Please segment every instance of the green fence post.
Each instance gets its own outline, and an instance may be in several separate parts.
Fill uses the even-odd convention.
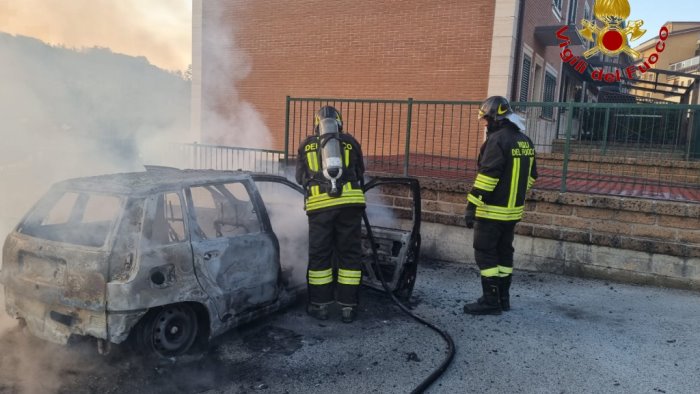
[[[606,109],[604,121],[603,139],[602,144],[601,151],[602,155],[606,155],[607,145],[607,139],[609,124],[610,111],[610,107],[607,107]]]
[[[290,96],[286,96],[285,117],[285,145],[284,152],[285,158],[284,157],[285,168],[284,170],[286,174],[289,163],[289,127],[290,105]]]
[[[687,155],[689,159],[694,160],[700,159],[700,111],[696,109],[694,110],[688,111],[692,113],[690,118],[689,131],[688,142],[688,146],[692,147],[688,155]]]
[[[567,118],[567,123],[565,133],[564,157],[563,161],[562,174],[561,192],[564,193],[568,190],[566,186],[567,180],[568,166],[570,151],[570,144],[573,121],[573,103],[569,102],[566,105],[566,110],[569,115]]]
[[[410,142],[412,119],[412,112],[413,98],[408,98],[407,105],[407,115],[406,138],[405,152],[404,171],[404,176],[408,176],[409,157],[410,151]]]

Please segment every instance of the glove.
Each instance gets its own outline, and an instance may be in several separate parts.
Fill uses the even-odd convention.
[[[471,229],[474,227],[475,217],[476,206],[473,204],[469,203],[467,206],[465,213],[465,223],[467,228]]]

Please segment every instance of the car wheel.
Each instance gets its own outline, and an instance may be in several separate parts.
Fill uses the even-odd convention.
[[[141,351],[148,355],[155,355],[163,358],[177,356],[186,353],[192,346],[198,334],[198,318],[194,310],[188,304],[174,304],[157,308],[148,313],[144,318],[138,328],[138,345]]]

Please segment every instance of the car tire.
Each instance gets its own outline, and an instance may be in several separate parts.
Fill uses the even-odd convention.
[[[155,356],[161,358],[166,358],[178,356],[187,353],[191,348],[197,338],[199,330],[198,316],[192,307],[186,303],[168,305],[151,310],[141,321],[137,328],[137,344],[139,351],[148,356]]]

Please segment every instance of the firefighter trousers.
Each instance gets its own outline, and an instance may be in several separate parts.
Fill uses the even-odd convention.
[[[354,306],[358,304],[358,296],[361,279],[362,256],[361,247],[361,224],[363,207],[342,207],[308,214],[309,228],[309,256],[307,274],[309,303],[326,304],[335,300],[342,305]]]
[[[508,277],[512,274],[513,268],[513,258],[514,250],[513,246],[514,234],[514,229],[517,222],[509,221],[477,220],[475,223],[473,244],[476,262],[479,268],[482,277]]]

